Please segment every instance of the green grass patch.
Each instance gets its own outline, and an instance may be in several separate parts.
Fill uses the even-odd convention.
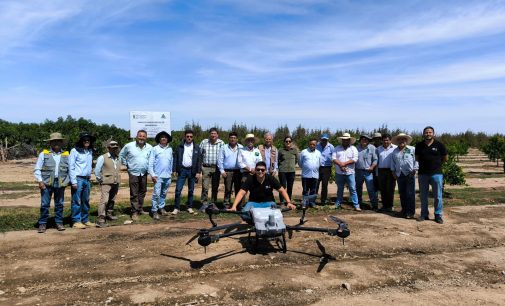
[[[1,190],[10,191],[17,191],[28,190],[32,191],[37,188],[38,188],[36,183],[30,182],[0,182],[0,188]]]

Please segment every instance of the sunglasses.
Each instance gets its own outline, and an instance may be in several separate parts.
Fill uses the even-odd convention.
[[[256,168],[256,170],[255,168],[256,172],[264,172],[267,170],[264,168]]]
[[[285,143],[291,143],[293,141],[289,140],[286,140]]]
[[[186,138],[193,138],[193,136],[187,135]]]

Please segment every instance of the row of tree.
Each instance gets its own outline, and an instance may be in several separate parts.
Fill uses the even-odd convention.
[[[505,174],[505,137],[501,135],[495,135],[490,137],[488,141],[483,145],[480,148],[488,157],[491,160],[496,162],[496,165],[498,168],[500,160],[503,162],[503,169]]]

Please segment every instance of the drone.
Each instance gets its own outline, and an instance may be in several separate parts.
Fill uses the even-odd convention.
[[[345,221],[335,216],[329,216],[326,220],[336,223],[336,227],[308,227],[303,225],[307,222],[305,215],[311,196],[306,196],[297,208],[302,214],[298,224],[292,225],[286,225],[283,220],[283,212],[290,211],[290,208],[281,208],[277,206],[273,206],[269,208],[252,208],[248,211],[231,211],[209,207],[205,211],[209,218],[212,227],[208,228],[203,228],[186,243],[187,246],[197,238],[198,244],[204,247],[206,253],[206,247],[213,243],[217,243],[221,239],[241,235],[248,235],[248,241],[253,247],[254,251],[258,249],[258,244],[260,239],[275,240],[280,249],[283,253],[287,253],[286,232],[290,240],[294,232],[304,231],[325,233],[331,236],[336,236],[342,239],[342,243],[344,243],[344,239],[350,235],[350,231]],[[240,222],[222,225],[218,226],[212,217],[219,214],[234,214],[239,215],[244,222]]]

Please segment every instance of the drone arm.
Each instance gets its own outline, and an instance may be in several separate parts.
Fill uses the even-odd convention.
[[[344,230],[340,228],[341,227],[335,229],[331,228],[323,228],[313,227],[293,226],[286,226],[288,230],[305,231],[318,232],[327,233],[331,236],[338,236],[342,238],[349,236],[349,231],[346,229]]]
[[[254,229],[253,228],[249,228],[250,229],[236,231],[234,232],[220,234],[212,235],[201,236],[198,240],[199,245],[206,247],[212,243],[218,242],[220,238],[232,237],[230,236],[245,234],[254,231]]]

